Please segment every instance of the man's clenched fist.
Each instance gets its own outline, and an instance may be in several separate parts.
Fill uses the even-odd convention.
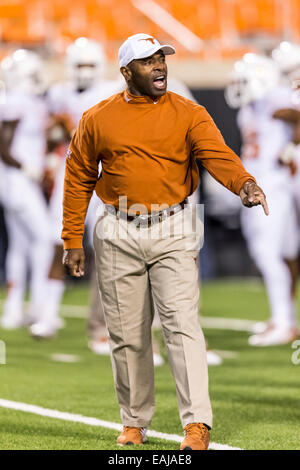
[[[80,249],[70,249],[64,250],[63,260],[63,264],[68,268],[70,274],[75,277],[82,277],[84,274],[84,270],[85,256],[84,251],[81,247]]]
[[[269,215],[269,211],[268,206],[266,201],[266,197],[264,193],[261,188],[252,181],[247,181],[243,186],[240,192],[240,197],[244,206],[249,207],[257,206],[257,205],[261,204],[266,215]]]

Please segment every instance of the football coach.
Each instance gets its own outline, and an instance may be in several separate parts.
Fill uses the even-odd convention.
[[[209,443],[209,431],[212,425],[212,414],[209,396],[205,342],[198,318],[198,302],[199,294],[197,260],[201,235],[192,222],[193,213],[185,203],[186,199],[196,189],[199,177],[196,162],[197,158],[214,178],[238,196],[247,208],[261,204],[267,216],[268,209],[264,193],[257,185],[253,176],[246,172],[239,158],[225,143],[219,131],[205,108],[167,90],[167,67],[164,56],[176,53],[171,45],[162,45],[154,38],[146,34],[137,34],[128,38],[119,49],[120,70],[127,83],[127,89],[98,104],[85,112],[71,142],[66,163],[63,210],[64,263],[72,275],[79,277],[84,274],[84,252],[82,246],[85,215],[94,189],[105,205],[104,215],[99,217],[94,232],[97,274],[110,338],[111,356],[115,385],[124,429],[117,440],[117,444],[142,444],[146,439],[146,433],[154,411],[154,383],[151,329],[153,314],[152,298],[159,313],[169,360],[176,384],[179,412],[185,436],[180,450],[207,450]],[[102,172],[98,178],[98,163],[102,163]]]

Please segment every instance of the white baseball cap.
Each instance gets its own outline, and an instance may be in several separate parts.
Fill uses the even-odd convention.
[[[158,50],[162,50],[165,55],[175,54],[175,48],[169,45],[161,45],[158,40],[147,34],[140,33],[129,37],[121,46],[118,54],[120,68],[121,67],[127,66],[132,60],[145,58],[150,56],[157,52]]]

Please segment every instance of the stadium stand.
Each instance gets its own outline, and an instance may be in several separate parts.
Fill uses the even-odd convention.
[[[3,0],[0,5],[0,40],[2,49],[12,44],[35,46],[46,45],[56,41],[67,42],[81,35],[92,37],[106,43],[108,55],[112,54],[115,49],[125,38],[139,30],[148,32],[163,39],[170,40],[170,36],[176,41],[179,55],[189,55],[203,57],[235,57],[242,54],[251,46],[251,37],[265,37],[270,35],[274,38],[288,34],[296,40],[299,36],[298,0],[286,0],[282,2],[275,0],[254,0],[247,2],[240,0],[188,0],[184,2],[177,0],[165,0],[158,2],[154,0],[76,0],[53,0],[46,2],[39,0]],[[200,45],[203,39],[202,47],[189,47],[180,40],[182,27],[193,37],[195,44]]]

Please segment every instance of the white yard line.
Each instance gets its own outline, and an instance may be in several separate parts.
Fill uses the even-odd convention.
[[[0,399],[0,407],[20,411],[26,412],[45,417],[80,423],[92,426],[102,427],[119,431],[122,431],[122,424],[106,421],[91,417],[86,417],[81,415],[49,409],[34,405],[2,399]],[[150,437],[176,442],[181,442],[184,437],[174,434],[170,434],[159,432],[152,430],[148,430],[147,435]],[[211,442],[209,448],[215,450],[243,450],[239,448]]]
[[[240,319],[236,319],[219,317],[210,317],[200,316],[200,323],[203,328],[214,329],[222,329],[227,330],[242,331],[251,332],[254,325],[258,321],[253,321]]]
[[[81,359],[80,356],[76,355],[68,354],[54,353],[49,355],[50,359],[54,361],[55,362],[72,363],[76,363],[80,362]]]
[[[87,306],[76,305],[66,304],[61,304],[60,308],[60,312],[63,317],[86,319],[88,315],[88,313],[89,307]],[[24,304],[25,310],[29,306],[29,302],[25,300]],[[4,299],[0,299],[0,308],[2,307],[4,303]]]
[[[239,319],[235,319],[223,317],[210,317],[200,316],[200,323],[203,328],[212,329],[221,329],[228,330],[241,331],[252,332],[252,326],[258,322],[254,321]],[[60,313],[63,317],[68,318],[73,318],[86,319],[89,308],[88,306],[84,306],[67,304],[62,304],[60,307]],[[2,305],[4,300],[0,300],[0,308]],[[28,306],[28,302],[24,302],[25,308]]]
[[[62,304],[60,307],[60,312],[64,318],[76,318],[87,319],[88,316],[89,306],[83,306],[67,304]]]
[[[226,329],[238,331],[252,331],[252,326],[258,322],[248,320],[227,318],[219,317],[210,317],[200,316],[200,323],[203,328],[218,329]],[[60,311],[63,317],[70,318],[87,318],[88,306],[68,305],[61,304]]]
[[[200,316],[200,323],[203,328],[214,329],[228,329],[230,330],[251,332],[253,325],[257,323],[257,321],[252,321],[248,320],[227,318],[219,317],[210,317]],[[60,311],[63,317],[70,318],[87,318],[87,313],[88,307],[83,306],[61,305]]]
[[[210,317],[200,316],[200,323],[203,328],[214,329],[226,329],[238,331],[244,331],[251,332],[253,325],[257,323],[257,321],[246,320],[240,319],[235,319],[223,317]],[[88,306],[68,305],[61,305],[60,310],[63,317],[70,318],[87,318]]]
[[[236,351],[231,351],[223,350],[213,349],[213,351],[221,356],[222,358],[227,359],[234,359],[238,357],[238,352]]]

